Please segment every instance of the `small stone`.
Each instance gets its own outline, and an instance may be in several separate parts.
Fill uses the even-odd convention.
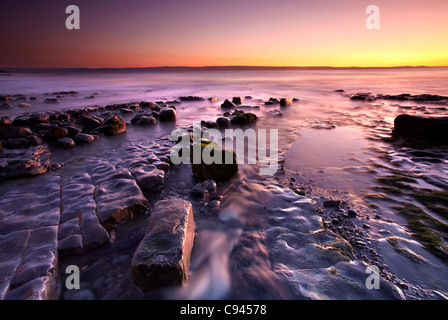
[[[347,212],[349,217],[353,218],[357,216],[357,213],[353,210],[348,210],[348,212]]]

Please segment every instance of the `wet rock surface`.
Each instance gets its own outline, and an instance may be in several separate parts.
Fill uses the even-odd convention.
[[[191,251],[193,246],[195,225],[192,205],[188,201],[175,199],[157,201],[149,219],[149,225],[147,233],[138,246],[132,260],[131,271],[134,282],[144,291],[157,288],[157,287],[181,285],[187,281],[188,277]]]

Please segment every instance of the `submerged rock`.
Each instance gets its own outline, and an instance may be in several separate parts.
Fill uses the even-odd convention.
[[[444,140],[448,139],[448,117],[433,117],[429,118],[404,114],[403,114],[396,117],[394,121],[394,134],[404,134]]]
[[[157,201],[149,220],[149,225],[147,233],[140,243],[133,257],[131,267],[131,271],[134,283],[144,291],[148,291],[160,287],[181,285],[187,281],[189,272],[190,256],[194,240],[195,227],[192,204],[188,201],[177,199]]]

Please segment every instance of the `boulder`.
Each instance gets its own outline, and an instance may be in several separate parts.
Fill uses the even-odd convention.
[[[150,125],[155,124],[157,123],[157,119],[151,114],[139,114],[132,118],[131,123],[135,124],[144,125]]]
[[[255,123],[258,119],[258,117],[253,113],[247,112],[249,113],[244,113],[243,115],[246,119],[248,124],[253,123]]]
[[[95,137],[92,135],[81,133],[79,133],[74,136],[74,140],[76,143],[77,144],[90,144],[94,142],[95,141]]]
[[[232,102],[227,99],[221,104],[221,108],[231,109],[232,108],[236,108],[236,105]]]
[[[188,280],[190,257],[194,239],[195,227],[192,204],[188,201],[177,199],[159,200],[155,205],[154,210],[150,216],[149,221],[149,226],[146,234],[140,243],[133,257],[131,265],[131,272],[134,283],[144,291],[148,291],[160,287],[182,285]]]
[[[292,104],[292,100],[288,98],[281,98],[280,102],[280,106],[282,107],[289,106]]]
[[[44,133],[44,137],[49,140],[55,141],[68,136],[68,131],[66,128],[55,126],[50,126]]]
[[[222,147],[213,142],[206,140],[201,140],[201,154],[203,154],[204,148],[208,146],[211,150],[209,154],[213,157],[219,158],[218,163],[213,162],[209,164],[204,163],[202,155],[200,163],[194,163],[193,159],[193,155],[191,155],[192,170],[193,176],[200,180],[212,179],[216,181],[225,181],[231,179],[238,171],[238,166],[236,156],[236,154],[233,150]],[[230,158],[232,160],[228,163],[226,163],[226,158]],[[191,152],[194,152],[194,145]]]
[[[76,119],[76,123],[82,125],[86,131],[89,131],[96,128],[100,127],[102,123],[102,120],[92,115],[87,115],[83,114]]]
[[[232,100],[233,103],[236,104],[242,104],[241,97],[233,97]]]
[[[403,114],[396,117],[394,121],[394,134],[401,134],[417,136],[436,139],[445,140],[448,138],[448,117],[423,117]]]
[[[27,128],[23,127],[11,126],[7,126],[5,127],[1,127],[0,130],[0,135],[1,139],[19,138],[23,138],[27,136],[32,134],[31,130]]]
[[[159,115],[159,121],[164,122],[172,122],[176,121],[176,112],[174,109],[170,108],[164,108],[166,109],[161,109]]]
[[[75,142],[71,138],[67,137],[63,138],[61,138],[57,140],[58,144],[62,147],[66,148],[75,146]]]
[[[230,119],[232,125],[246,125],[248,123],[247,118],[243,115],[238,115],[233,117],[232,116],[231,121]]]
[[[231,124],[230,119],[227,117],[221,117],[217,118],[216,122],[220,128],[230,128]]]
[[[124,121],[121,117],[115,116],[104,121],[103,127],[104,133],[104,134],[108,136],[117,135],[126,132],[126,125]]]

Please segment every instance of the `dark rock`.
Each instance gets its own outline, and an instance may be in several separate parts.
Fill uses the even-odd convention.
[[[63,127],[53,126],[49,128],[44,132],[44,137],[49,140],[54,141],[64,138],[68,136],[68,130],[65,128]]]
[[[246,119],[248,124],[253,123],[255,123],[258,119],[258,117],[253,113],[247,112],[249,113],[244,113],[243,115]]]
[[[326,207],[338,207],[341,203],[341,201],[339,200],[326,200],[328,201],[324,201],[323,206]]]
[[[7,102],[12,100],[12,98],[10,96],[0,95],[0,101],[3,101]]]
[[[85,129],[85,130],[89,131],[96,128],[100,127],[102,123],[102,120],[92,115],[85,115],[83,114],[76,119],[76,123],[83,126]]]
[[[121,110],[120,108],[120,113],[123,114],[130,114],[134,113],[134,110],[133,110],[126,108],[122,108]]]
[[[48,123],[50,120],[49,116],[43,113],[32,113],[28,119],[28,124],[31,125],[35,125],[41,123]]]
[[[195,200],[207,200],[209,195],[209,194],[208,190],[204,187],[202,183],[198,183],[191,189],[190,193],[190,197]]]
[[[170,108],[165,108],[167,109],[162,109],[159,114],[159,121],[164,122],[172,122],[176,121],[176,112],[175,110]]]
[[[45,101],[45,103],[60,103],[60,101],[58,99],[54,98],[46,98]]]
[[[201,124],[203,127],[210,128],[218,129],[219,127],[219,126],[216,122],[212,121],[201,121]]]
[[[282,107],[289,106],[292,104],[292,100],[288,98],[281,98],[280,102],[280,106]]]
[[[13,139],[8,139],[5,144],[5,147],[10,149],[23,148],[28,147],[28,145],[25,138],[11,138]]]
[[[1,117],[0,120],[0,127],[11,126],[13,123],[13,118],[11,117]]]
[[[430,138],[446,140],[448,137],[448,117],[423,117],[403,114],[396,117],[394,121],[394,134],[403,134],[407,135],[420,136]]]
[[[351,95],[350,99],[353,100],[369,101],[373,101],[375,98],[375,96],[370,93],[359,93]]]
[[[204,101],[205,99],[201,97],[193,96],[183,96],[179,97],[179,100],[182,101]]]
[[[357,213],[353,210],[348,210],[347,214],[348,214],[349,217],[353,218],[357,216]]]
[[[174,199],[158,201],[155,205],[154,211],[150,214],[148,231],[140,243],[134,255],[131,265],[131,272],[134,283],[144,291],[148,291],[163,286],[172,286],[181,285],[187,281],[189,272],[190,256],[193,245],[194,239],[195,226],[192,206],[190,202],[184,200]]]
[[[68,131],[68,137],[74,138],[77,134],[81,133],[83,131],[79,128],[74,126],[65,126],[65,127]]]
[[[126,132],[126,125],[123,119],[120,117],[115,116],[104,121],[103,127],[104,133],[104,134],[108,136],[117,135]]]
[[[7,103],[4,103],[0,105],[0,109],[5,110],[12,109],[13,107],[12,105]]]
[[[42,139],[37,136],[33,134],[26,137],[26,141],[29,146],[33,146],[42,145],[43,143]]]
[[[227,99],[221,104],[221,108],[228,108],[226,109],[236,108],[236,105],[232,102]]]
[[[23,108],[29,108],[32,106],[28,103],[20,103],[18,106],[18,107]]]
[[[226,117],[218,117],[216,121],[217,125],[221,128],[230,128],[231,124],[230,119]]]
[[[216,182],[210,179],[208,179],[203,182],[202,181],[202,186],[211,194],[217,191],[217,187]]]
[[[252,100],[252,96],[245,96],[245,99],[248,100]]]
[[[231,179],[238,171],[238,166],[235,152],[229,149],[221,147],[215,143],[207,140],[201,140],[201,151],[204,152],[204,148],[208,146],[210,149],[210,155],[215,158],[219,158],[216,164],[214,160],[211,164],[204,163],[201,156],[201,163],[194,163],[193,156],[191,160],[192,164],[192,170],[193,176],[200,180],[212,179],[216,181],[223,181]],[[231,159],[230,163],[226,163],[226,157]]]
[[[216,97],[211,97],[207,99],[212,102],[217,102],[218,100],[218,98]]]
[[[243,115],[237,115],[239,116],[235,116],[230,119],[232,125],[246,125],[248,123],[247,118]]]
[[[147,102],[143,101],[139,103],[140,107],[145,108],[151,108],[157,106],[157,104],[153,102]]]
[[[1,139],[20,138],[24,138],[32,134],[31,130],[27,128],[23,127],[12,126],[8,126],[6,127],[0,127],[0,137]]]
[[[150,114],[139,114],[132,118],[131,123],[135,124],[144,125],[150,125],[155,124],[157,123],[157,119]]]
[[[77,144],[90,144],[94,142],[95,141],[95,137],[92,135],[81,133],[79,133],[74,136],[74,140],[76,143]]]
[[[57,140],[58,144],[62,147],[66,148],[70,147],[74,147],[75,145],[75,143],[72,138],[66,137],[65,138],[61,138]]]
[[[233,97],[232,100],[233,103],[236,104],[242,104],[241,97]]]

